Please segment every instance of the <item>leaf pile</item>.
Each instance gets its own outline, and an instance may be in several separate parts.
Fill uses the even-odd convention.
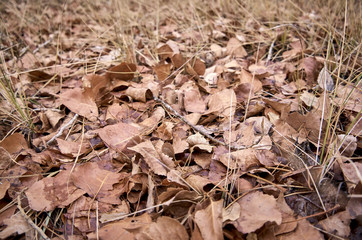
[[[169,19],[165,19],[158,28],[162,39],[151,50],[140,28],[133,28],[138,42],[128,46],[127,58],[107,64],[119,50],[111,46],[104,47],[94,46],[84,49],[83,55],[100,62],[91,70],[74,62],[76,49],[68,42],[70,38],[59,33],[65,51],[59,55],[61,66],[45,57],[52,54],[53,47],[45,48],[39,53],[30,52],[4,62],[8,67],[15,65],[26,72],[9,76],[15,88],[20,87],[28,100],[25,107],[31,112],[33,128],[11,132],[0,142],[1,160],[1,186],[0,239],[25,233],[27,237],[35,237],[42,233],[52,239],[224,239],[321,239],[332,236],[344,238],[357,235],[361,229],[354,226],[362,214],[360,201],[362,164],[358,160],[361,149],[361,106],[360,71],[352,71],[348,63],[342,63],[343,73],[350,75],[342,80],[342,72],[332,72],[336,65],[314,52],[323,44],[320,38],[311,43],[307,42],[309,32],[300,25],[298,29],[268,28],[259,22],[247,22],[244,31],[232,32],[225,26],[239,26],[233,20],[225,17],[211,23],[211,34],[207,29],[183,31]],[[78,19],[69,18],[74,36],[80,39],[88,31]],[[355,69],[360,68],[361,59],[358,55],[350,55]],[[1,100],[3,109],[11,109],[10,103]],[[47,68],[40,68],[40,62],[33,57],[38,57]],[[196,43],[200,44],[197,50],[190,50]]]

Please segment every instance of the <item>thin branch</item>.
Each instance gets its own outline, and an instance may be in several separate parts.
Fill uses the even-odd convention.
[[[51,240],[47,236],[42,230],[42,229],[35,224],[25,212],[23,208],[21,206],[20,194],[21,195],[20,193],[17,198],[18,204],[17,208],[19,209],[20,213],[25,219],[31,227],[35,229],[41,236],[42,238],[46,240]]]
[[[73,122],[77,119],[78,115],[79,114],[75,114],[71,120],[69,122],[59,129],[58,133],[54,136],[48,141],[47,141],[46,145],[48,146],[49,145],[58,137],[62,135],[64,130],[68,127],[73,124]]]
[[[237,150],[246,149],[246,147],[244,146],[232,146],[221,141],[212,136],[204,130],[204,129],[194,125],[182,116],[168,104],[164,101],[161,99],[157,97],[154,97],[154,100],[159,103],[161,103],[164,107],[175,115],[175,116],[188,125],[197,132],[198,132],[212,141],[218,144],[229,147],[233,150]]]

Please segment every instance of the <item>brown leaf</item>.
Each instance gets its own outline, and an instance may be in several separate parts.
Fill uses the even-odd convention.
[[[334,87],[334,82],[327,68],[325,66],[320,72],[318,76],[318,77],[317,81],[319,86],[323,89],[330,92],[333,91]]]
[[[82,79],[82,81],[84,92],[90,92],[85,94],[93,95],[96,100],[103,96],[110,86],[110,79],[104,76],[93,74],[88,74],[90,75],[85,75]]]
[[[59,98],[59,102],[64,105],[68,108],[73,112],[85,117],[91,121],[95,121],[98,116],[98,108],[95,102],[95,97],[96,97],[93,93],[89,91],[85,92],[83,91],[79,88],[75,88],[66,91],[61,94]]]
[[[192,66],[194,70],[199,76],[204,75],[206,68],[205,63],[199,59],[197,58],[193,61],[192,62]]]
[[[125,94],[131,97],[132,97],[132,99],[143,102],[145,102],[148,100],[153,98],[153,96],[152,92],[148,88],[138,87],[130,87],[126,90]]]
[[[121,64],[114,66],[108,69],[106,74],[106,78],[108,78],[112,80],[121,80],[125,81],[132,80],[137,69],[136,65],[132,63],[130,63],[122,62]]]
[[[15,235],[20,235],[27,232],[32,230],[32,229],[25,219],[20,213],[12,215],[9,219],[5,219],[3,223],[7,226],[0,232],[0,238],[2,239],[6,239],[12,235],[17,234]]]
[[[171,64],[159,64],[155,66],[154,65],[153,69],[155,72],[159,81],[164,81],[171,73]]]
[[[245,172],[250,168],[259,165],[259,161],[256,157],[255,150],[250,148],[246,149],[240,150],[233,152],[224,154],[220,156],[220,160],[224,165],[229,167],[230,169],[234,169],[238,168],[240,171]]]
[[[11,135],[6,137],[3,141],[0,142],[0,147],[4,148],[9,154],[16,154],[20,152],[20,151],[24,149],[28,149],[28,146],[26,141],[23,135],[19,133],[15,133]]]
[[[135,234],[149,225],[152,221],[151,217],[147,214],[143,214],[143,215],[135,217],[126,218],[126,219],[115,222],[103,226],[98,230],[99,239],[115,240],[124,239],[135,239]],[[97,234],[93,232],[87,235],[89,239],[97,239]]]
[[[48,118],[49,122],[54,129],[60,120],[61,119],[65,116],[63,113],[55,112],[56,111],[47,110],[45,113],[46,117]]]
[[[90,147],[90,144],[85,142],[83,142],[81,146],[80,142],[76,142],[66,141],[59,138],[56,139],[58,146],[62,154],[69,155],[75,157],[79,154],[80,155],[84,154]]]
[[[344,162],[344,161],[346,157],[342,156],[336,158],[342,170],[345,180],[349,182],[355,184],[357,184],[362,181],[361,180],[360,178],[362,170],[362,163],[358,162],[354,162],[352,163],[348,162]]]
[[[94,132],[99,134],[100,138],[110,147],[120,152],[126,147],[128,143],[132,143],[132,142],[140,133],[138,126],[131,124],[121,123],[117,123],[119,124],[111,125],[107,126],[103,128],[95,130]]]
[[[211,152],[213,147],[209,144],[208,140],[206,140],[206,138],[198,132],[196,134],[192,135],[187,138],[187,143],[193,148],[197,147],[198,148],[206,151]]]
[[[341,154],[344,156],[350,157],[353,155],[357,148],[357,138],[354,136],[352,135],[340,134],[338,135],[337,136],[337,141],[338,145],[336,146],[341,146],[340,149]]]
[[[235,113],[236,105],[236,97],[235,92],[231,89],[225,89],[210,96],[210,101],[209,99],[208,105],[209,109],[203,114],[208,114],[212,113],[220,117],[224,117],[226,118],[233,117]]]
[[[205,192],[204,189],[204,188],[206,185],[211,183],[211,181],[205,177],[199,176],[200,175],[191,174],[185,179],[189,184],[190,185],[199,192]]]
[[[282,220],[283,220],[282,224],[274,226],[273,232],[276,235],[288,233],[295,230],[297,226],[297,222],[294,216],[294,211],[289,207],[284,198],[284,194],[280,194],[277,200],[277,205],[280,210],[282,214]]]
[[[307,220],[303,219],[303,220],[298,221],[298,225],[295,231],[289,233],[278,235],[276,239],[279,240],[289,239],[292,240],[307,240],[311,239],[316,240],[321,240],[325,239],[321,233],[310,224]]]
[[[173,52],[172,48],[167,44],[163,44],[163,45],[157,48],[157,52],[159,56],[161,61],[165,61],[167,58],[171,59],[174,53]]]
[[[223,237],[222,222],[222,218],[223,200],[215,201],[211,200],[209,205],[204,209],[199,210],[195,214],[194,220],[198,226],[202,235],[203,239],[208,240],[220,240],[224,239]]]
[[[280,211],[277,206],[275,198],[269,195],[258,192],[252,192],[241,198],[238,202],[241,208],[240,218],[233,223],[238,230],[244,234],[253,232],[258,229],[262,227],[266,222],[274,222],[281,225],[282,219],[282,215]]]
[[[284,59],[291,58],[289,57],[294,57],[299,54],[303,52],[305,49],[305,44],[303,40],[299,39],[295,39],[294,41],[290,43],[292,49],[288,51],[283,52],[282,56],[283,56]]]
[[[37,81],[48,80],[52,78],[52,75],[49,74],[43,71],[37,70],[33,70],[29,72],[28,71],[28,75],[31,81]]]
[[[318,74],[319,76],[319,71],[320,67],[319,64],[314,57],[306,57],[308,58],[303,58],[298,69],[300,70],[302,69],[305,71],[306,75],[306,79],[307,85],[312,86],[317,80]]]
[[[86,192],[80,189],[79,189],[73,185],[69,178],[70,170],[69,170],[59,172],[55,177],[48,177],[41,180],[35,183],[25,192],[29,202],[30,207],[34,210],[39,211],[49,211],[53,210],[57,207],[66,207]]]
[[[5,179],[5,180],[2,181],[0,185],[0,200],[3,199],[6,193],[10,186],[10,182]]]
[[[227,54],[228,54],[235,57],[239,58],[243,58],[247,56],[247,52],[246,51],[242,45],[242,43],[236,38],[231,38],[228,43],[226,48],[227,50]]]
[[[350,234],[351,231],[350,228],[351,217],[348,211],[342,211],[319,222],[323,229],[330,233],[332,233],[344,238],[347,238]]]
[[[184,66],[182,65],[186,62],[184,58],[181,54],[177,54],[173,55],[171,59],[172,63],[176,69],[180,68],[182,66]]]
[[[184,139],[182,139],[176,136],[173,140],[173,146],[175,154],[181,153],[185,151],[185,150],[189,148],[189,146],[188,142]]]
[[[129,148],[129,149],[139,153],[143,156],[144,160],[153,172],[159,175],[161,175],[166,176],[167,172],[166,168],[164,166],[165,164],[161,161],[161,157],[160,157],[151,141],[147,141],[143,142],[133,147]]]
[[[8,151],[7,151],[2,147],[0,147],[0,169],[6,169],[10,166],[13,161],[12,162],[12,158]]]
[[[165,117],[165,110],[161,107],[157,107],[154,111],[151,116],[140,123],[139,125],[143,127],[147,134],[153,131],[153,129],[155,129],[161,120],[162,119]]]
[[[168,240],[172,239],[179,240],[185,240],[189,239],[186,229],[175,219],[166,216],[162,216],[156,219],[158,220],[155,222],[150,223],[148,227],[143,231],[144,234],[151,239]]]
[[[185,83],[184,83],[180,89],[181,92],[183,93],[184,97],[183,96],[184,107],[187,112],[199,113],[203,113],[204,112],[206,108],[206,104],[203,100],[201,95],[199,89],[193,81],[189,81]]]
[[[122,176],[121,174],[105,170],[99,168],[98,164],[94,162],[88,162],[76,167],[71,175],[71,180],[73,181],[74,185],[83,190],[91,197],[95,197],[100,201],[101,201],[113,204],[120,204],[121,202],[117,196],[113,197],[109,197],[110,194],[109,191],[113,190],[113,185],[119,182]]]

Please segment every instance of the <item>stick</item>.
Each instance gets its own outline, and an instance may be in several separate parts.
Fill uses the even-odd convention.
[[[68,126],[72,125],[75,120],[77,119],[78,115],[79,114],[75,114],[71,120],[69,122],[59,129],[58,133],[54,136],[48,141],[47,142],[46,144],[47,146],[53,142],[57,137],[61,136],[63,132]]]
[[[18,208],[21,214],[25,219],[31,227],[32,227],[41,235],[43,239],[47,240],[51,240],[47,236],[42,230],[42,229],[35,224],[25,212],[23,208],[21,206],[20,194],[21,195],[20,193],[17,198],[18,204],[17,208]]]
[[[161,99],[157,97],[154,97],[154,100],[157,102],[161,103],[166,109],[170,111],[178,118],[188,125],[197,132],[198,132],[212,141],[218,144],[229,147],[233,150],[237,150],[246,149],[246,147],[244,146],[232,146],[217,139],[209,134],[203,129],[199,127],[194,125],[182,116],[168,104],[164,101]]]

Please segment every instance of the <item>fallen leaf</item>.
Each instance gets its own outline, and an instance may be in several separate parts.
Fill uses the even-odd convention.
[[[321,221],[319,221],[319,225],[321,225],[324,230],[330,233],[335,234],[338,236],[345,238],[349,237],[351,231],[350,228],[351,217],[348,211],[342,211]]]
[[[61,152],[62,153],[66,155],[70,155],[74,157],[75,157],[79,154],[80,155],[84,154],[90,147],[89,143],[83,142],[81,145],[80,142],[76,142],[66,141],[62,139],[58,138],[56,140],[58,144],[58,146]]]
[[[146,229],[141,232],[151,239],[167,240],[171,239],[180,240],[185,240],[189,239],[186,229],[175,219],[165,216],[160,216],[162,217],[157,218],[156,222],[154,222],[150,223]]]
[[[3,180],[0,184],[0,200],[3,199],[6,193],[10,186],[10,182],[6,180]]]
[[[151,217],[147,214],[143,214],[136,217],[131,217],[112,223],[106,224],[99,229],[98,232],[99,239],[115,240],[124,239],[135,239],[135,235],[139,232],[142,232],[143,229],[149,225],[152,221]],[[88,239],[97,239],[97,234],[95,232],[88,234]]]
[[[159,64],[155,66],[154,65],[153,69],[155,72],[159,81],[163,81],[168,78],[168,77],[171,73],[171,64]]]
[[[245,149],[236,151],[229,153],[224,154],[220,156],[220,160],[223,164],[231,169],[238,169],[243,172],[245,172],[252,167],[258,166],[259,162],[257,158],[256,159],[256,154],[254,149],[248,148],[249,149]]]
[[[129,148],[129,149],[139,153],[142,155],[144,160],[150,168],[155,174],[166,176],[167,172],[165,165],[161,160],[161,157],[160,157],[151,141],[145,141],[133,147]]]
[[[289,239],[292,240],[307,240],[311,239],[316,240],[323,240],[325,239],[321,233],[310,224],[307,220],[303,219],[304,220],[299,220],[298,223],[297,227],[295,231],[284,234],[278,235],[276,239],[279,240]]]
[[[206,105],[201,96],[199,89],[194,82],[190,81],[189,81],[185,83],[184,83],[180,89],[181,92],[183,93],[184,97],[183,96],[184,107],[187,112],[199,113],[203,113],[206,109]]]
[[[32,229],[23,216],[20,213],[12,215],[10,218],[4,220],[4,224],[7,226],[0,232],[0,238],[2,239],[6,239],[15,234],[20,235],[27,232],[32,230]]]
[[[68,108],[73,112],[85,117],[91,121],[95,121],[98,116],[98,108],[95,102],[95,95],[91,92],[90,91],[86,92],[83,91],[79,88],[75,88],[66,91],[61,94],[59,98],[59,102],[64,105]]]
[[[126,147],[128,143],[132,143],[132,142],[136,136],[137,137],[140,133],[140,132],[139,128],[135,125],[122,123],[119,123],[114,125],[110,125],[100,129],[94,130],[94,132],[99,134],[100,138],[110,147],[120,152]]]
[[[122,62],[121,64],[114,66],[108,69],[106,74],[106,78],[108,78],[112,80],[121,80],[125,81],[132,80],[137,69],[136,65],[132,63],[130,63]]]
[[[66,207],[77,199],[86,192],[80,189],[79,189],[71,182],[69,178],[70,170],[61,171],[54,177],[48,177],[38,181],[33,184],[25,193],[28,199],[30,207],[34,210],[39,211],[51,211],[58,207]]]
[[[19,153],[20,151],[24,149],[28,149],[28,146],[26,141],[23,135],[19,133],[15,133],[11,135],[6,137],[5,139],[0,142],[0,147],[1,147],[7,151],[11,155]]]
[[[196,211],[194,219],[200,230],[202,236],[204,240],[224,239],[223,235],[222,226],[222,218],[223,200],[215,201],[210,200],[210,203],[206,208]]]
[[[334,90],[334,82],[327,68],[325,66],[320,72],[318,76],[318,77],[317,81],[319,86],[323,89],[330,92]]]
[[[237,38],[231,38],[227,44],[226,48],[227,50],[227,54],[228,54],[235,57],[239,58],[243,58],[247,56],[247,53],[242,44]]]
[[[119,182],[122,177],[123,176],[119,173],[109,171],[99,168],[98,164],[94,162],[87,162],[87,163],[77,166],[71,174],[71,179],[74,185],[79,188],[85,191],[90,197],[94,197],[100,201],[109,203],[114,204],[120,204],[120,200],[118,196],[110,197],[111,193],[109,191],[113,190],[113,185]]]
[[[241,208],[240,212],[240,217],[233,223],[236,228],[241,232],[245,234],[253,232],[260,228],[267,222],[274,222],[279,225],[282,221],[282,215],[280,211],[277,206],[275,198],[269,195],[264,194],[260,192],[256,191],[257,192],[252,192],[243,197],[237,202]]]
[[[203,114],[208,114],[212,113],[220,117],[224,117],[226,118],[233,117],[235,113],[236,103],[236,97],[235,92],[231,89],[226,89],[212,95],[209,100],[208,105],[209,109]]]

